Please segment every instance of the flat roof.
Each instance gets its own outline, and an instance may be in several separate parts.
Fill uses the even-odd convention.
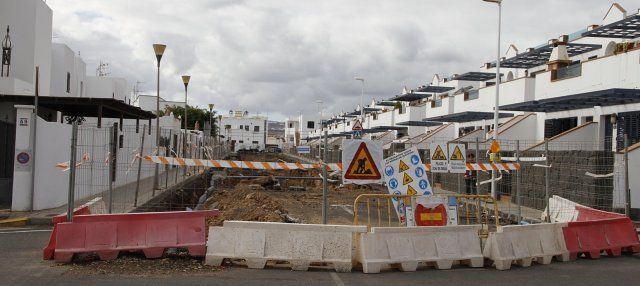
[[[551,112],[589,108],[597,106],[609,106],[636,103],[640,103],[640,89],[621,89],[616,88],[612,89],[607,89],[551,98],[531,101],[501,106],[500,109],[504,110],[538,112]]]
[[[156,118],[155,114],[151,112],[143,110],[141,108],[130,105],[122,101],[111,98],[72,97],[42,96],[38,96],[38,106],[60,112],[66,116],[78,116],[87,117],[110,118],[139,119],[149,119]],[[35,96],[31,95],[12,95],[0,94],[0,102],[13,102],[19,104],[34,105]]]
[[[634,39],[640,37],[640,15],[636,14],[628,17],[619,21],[602,26],[586,32],[582,33],[582,36],[587,37],[615,38]]]
[[[494,119],[494,112],[465,111],[466,112],[462,112],[445,115],[428,118],[423,119],[423,121],[450,122],[468,122],[480,120]],[[499,118],[505,118],[515,116],[511,113],[499,113]]]
[[[370,129],[375,130],[380,130],[384,131],[391,130],[406,130],[409,128],[405,126],[377,126]]]
[[[497,78],[495,73],[483,72],[468,72],[461,75],[458,75],[452,78],[453,80],[474,81],[485,81]],[[501,76],[503,75],[502,73]]]
[[[398,95],[392,98],[388,99],[390,101],[403,101],[408,102],[422,99],[427,98],[431,96],[431,94],[426,94],[410,92],[402,95]]]
[[[430,85],[426,85],[428,86],[423,86],[419,87],[414,91],[418,92],[437,93],[441,93],[449,91],[454,89],[454,87],[436,86]]]
[[[543,65],[549,61],[550,55],[554,47],[553,44],[547,44],[536,48],[532,51],[526,52],[500,62],[501,67],[508,68],[525,68],[525,69]],[[570,58],[571,57],[595,50],[600,49],[603,45],[595,44],[569,43],[567,45],[567,52]],[[494,62],[493,66],[495,66]]]
[[[437,126],[442,125],[442,122],[424,121],[406,121],[402,122],[396,123],[396,125],[407,126],[417,126],[426,127]]]
[[[395,106],[395,102],[391,101],[382,100],[384,101],[380,101],[376,102],[376,105],[383,106]]]

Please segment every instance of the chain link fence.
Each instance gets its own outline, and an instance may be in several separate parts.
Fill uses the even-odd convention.
[[[217,141],[214,137],[206,136],[200,131],[191,131],[186,134],[179,129],[161,128],[158,139],[156,128],[145,125],[122,125],[115,124],[99,128],[95,125],[85,124],[77,126],[72,133],[75,138],[75,146],[72,142],[70,153],[75,153],[75,164],[69,162],[66,172],[70,172],[70,183],[73,187],[73,196],[68,198],[77,207],[92,199],[100,197],[104,204],[105,212],[112,213],[134,212],[192,208],[197,204],[197,194],[188,191],[195,189],[205,192],[206,184],[196,175],[205,171],[204,167],[186,167],[156,164],[143,159],[148,155],[203,159],[224,159],[229,153],[229,146]],[[191,194],[194,198],[188,197],[185,193]]]

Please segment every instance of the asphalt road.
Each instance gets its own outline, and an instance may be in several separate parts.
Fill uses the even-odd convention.
[[[50,233],[50,229],[18,228],[0,228],[0,285],[153,285],[276,285],[280,286],[293,285],[418,285],[513,285],[521,286],[530,285],[614,285],[619,286],[629,285],[640,286],[640,255],[594,260],[583,259],[573,262],[561,263],[555,262],[550,265],[537,265],[527,268],[514,267],[508,271],[497,271],[489,268],[477,269],[462,267],[450,270],[442,270],[426,269],[411,273],[387,272],[379,274],[341,273],[320,270],[305,272],[296,272],[280,269],[253,270],[239,267],[234,267],[209,274],[164,276],[160,277],[143,277],[104,275],[79,275],[69,273],[69,266],[57,265],[52,261],[42,261],[42,249],[48,240]]]

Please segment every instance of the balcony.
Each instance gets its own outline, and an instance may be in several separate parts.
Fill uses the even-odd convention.
[[[556,73],[556,79],[553,79],[552,75],[549,71],[537,74],[535,84],[535,100],[539,100],[582,93],[615,88],[630,89],[637,88],[640,83],[640,64],[637,63],[640,56],[640,48],[623,53],[610,55],[582,62],[579,66],[570,66]]]

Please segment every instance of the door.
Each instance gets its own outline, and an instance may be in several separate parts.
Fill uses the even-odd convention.
[[[6,209],[11,207],[12,195],[13,173],[13,162],[15,142],[15,125],[12,123],[0,121],[0,209]]]

